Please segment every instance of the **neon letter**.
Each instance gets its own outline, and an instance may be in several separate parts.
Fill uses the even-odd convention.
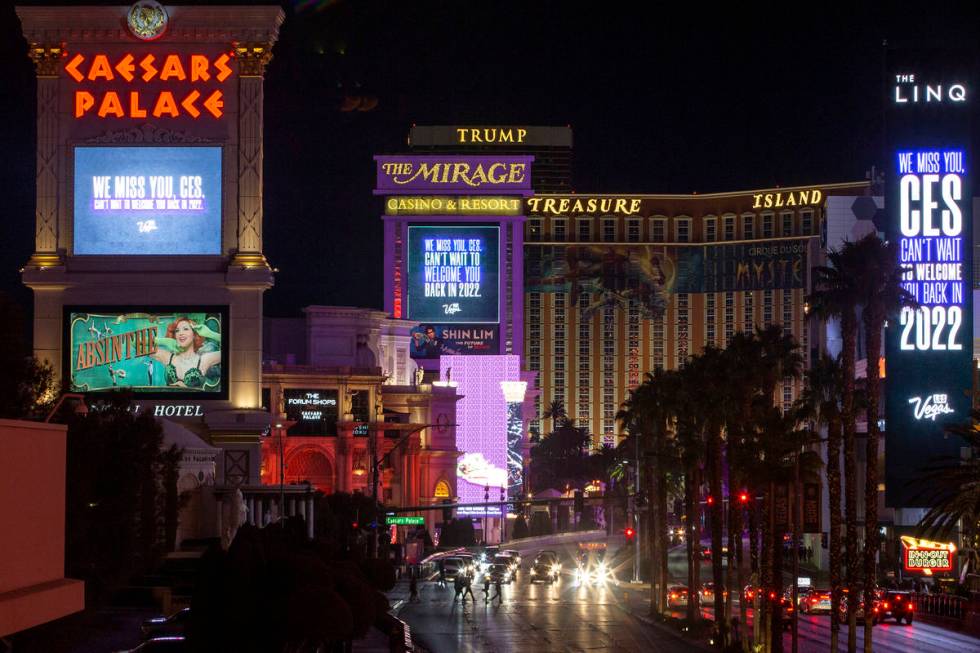
[[[139,93],[131,90],[130,95],[130,118],[144,118],[148,115],[146,109],[139,106]]]
[[[120,118],[125,116],[118,94],[114,91],[107,91],[97,112],[100,118],[104,118],[110,113]]]
[[[220,118],[223,114],[223,95],[220,90],[216,90],[206,99],[203,105],[215,118]]]
[[[214,65],[219,71],[216,77],[219,82],[223,82],[232,72],[231,68],[226,65],[226,63],[229,59],[228,54],[222,54],[214,61]]]
[[[75,91],[75,117],[78,118],[85,114],[87,110],[91,109],[94,105],[95,101],[94,96],[90,93],[86,91]]]
[[[193,105],[200,96],[200,92],[193,90],[182,100],[181,105],[186,111],[189,114],[195,119],[200,116],[200,111]]]
[[[87,76],[89,80],[94,80],[101,77],[107,80],[113,80],[114,76],[107,57],[101,54],[95,56]]]
[[[167,91],[162,91],[158,97],[152,112],[152,116],[159,118],[164,114],[168,114],[172,117],[178,117],[179,114],[176,102],[171,92]]]
[[[85,78],[77,69],[80,64],[84,61],[85,57],[81,54],[77,54],[72,59],[65,67],[65,70],[76,82],[80,82]]]
[[[191,55],[190,62],[190,81],[208,81],[210,77],[210,73],[208,72],[209,62],[207,57],[202,55]]]
[[[135,68],[134,63],[133,65],[134,58],[132,54],[127,54],[116,64],[115,69],[119,74],[123,78],[128,82],[131,82],[134,78],[133,72]]]
[[[158,71],[152,64],[155,59],[154,55],[149,54],[141,60],[140,67],[145,71],[142,76],[143,81],[149,81],[155,77]]]
[[[178,55],[169,55],[165,60],[160,73],[160,80],[164,81],[172,77],[182,81],[186,79],[186,75]]]

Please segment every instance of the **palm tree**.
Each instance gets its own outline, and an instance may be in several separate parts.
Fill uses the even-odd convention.
[[[650,526],[647,530],[648,546],[651,553],[651,616],[660,615],[666,610],[667,562],[668,547],[667,532],[667,474],[675,468],[676,453],[674,449],[671,428],[674,412],[675,392],[677,373],[659,369],[647,374],[643,383],[633,390],[617,415],[618,419],[632,436],[643,436],[644,457],[649,498]]]
[[[830,519],[829,530],[831,605],[831,634],[830,653],[837,653],[839,636],[838,612],[841,595],[841,467],[840,457],[842,430],[840,407],[840,398],[842,383],[842,371],[839,359],[824,355],[813,364],[806,375],[806,385],[801,399],[811,420],[827,428],[827,467],[826,474],[828,486]]]
[[[855,449],[855,360],[858,329],[857,310],[860,300],[856,277],[860,263],[856,256],[853,242],[845,242],[842,248],[828,252],[829,266],[819,266],[814,269],[814,292],[807,298],[813,315],[818,318],[839,320],[842,339],[841,361],[842,373],[841,417],[843,441],[845,508],[846,579],[849,593],[854,597],[857,593],[857,511]],[[848,601],[848,653],[856,651],[856,602]]]
[[[946,456],[935,459],[923,470],[922,485],[926,489],[925,503],[932,506],[919,523],[919,530],[923,536],[943,540],[949,539],[962,524],[963,541],[969,544],[961,552],[968,556],[968,571],[975,573],[980,564],[977,545],[980,534],[980,456],[975,452],[980,452],[980,410],[972,410],[970,423],[945,427],[945,432],[961,437],[974,454],[965,460],[959,456]]]
[[[863,321],[867,340],[866,409],[868,434],[866,448],[865,527],[864,568],[865,588],[865,605],[864,614],[865,628],[864,647],[865,653],[872,653],[873,588],[876,582],[877,554],[879,546],[878,515],[878,467],[880,431],[878,427],[879,413],[880,364],[882,333],[886,319],[895,315],[905,307],[914,307],[916,303],[912,295],[901,286],[903,270],[899,263],[898,242],[885,243],[873,232],[854,243],[855,258],[859,263],[856,273],[858,296],[863,308]]]
[[[542,415],[543,419],[551,419],[554,421],[553,425],[553,429],[559,428],[564,421],[568,419],[566,408],[562,399],[556,397],[550,402],[548,407]]]
[[[726,427],[727,447],[726,451],[729,485],[729,546],[728,577],[729,598],[726,608],[726,617],[730,620],[730,607],[734,592],[745,586],[743,559],[743,509],[748,508],[754,515],[755,501],[742,502],[740,496],[751,488],[751,497],[756,496],[755,487],[752,483],[753,456],[757,451],[754,431],[751,427],[753,403],[761,392],[760,380],[763,374],[759,343],[753,332],[737,332],[724,351],[726,361],[724,376],[728,383],[727,396],[730,402]],[[758,558],[757,520],[750,518],[750,558],[756,571]],[[739,604],[741,625],[747,623],[748,605],[743,599]],[[743,648],[747,652],[751,642],[746,636],[743,640]],[[731,577],[734,567],[738,579],[733,584]]]

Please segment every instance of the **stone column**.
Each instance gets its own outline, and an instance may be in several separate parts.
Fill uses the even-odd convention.
[[[272,58],[272,43],[239,43],[235,45],[236,57],[239,63],[239,158],[238,166],[239,186],[237,249],[232,265],[242,265],[248,267],[269,267],[262,252],[263,191],[263,92],[265,67]]]
[[[353,431],[353,423],[338,423],[337,427],[338,433],[337,439],[336,472],[338,490],[344,492],[351,492],[352,486],[353,456],[354,452]]]
[[[37,77],[37,139],[35,251],[27,265],[31,267],[43,268],[62,264],[61,257],[58,251],[58,189],[59,167],[58,104],[58,82],[64,50],[61,45],[32,43],[29,53],[34,63]]]

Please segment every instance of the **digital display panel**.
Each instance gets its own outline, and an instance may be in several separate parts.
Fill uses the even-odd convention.
[[[221,253],[221,147],[176,147],[76,147],[74,161],[74,254],[79,255],[217,255]]]
[[[338,419],[338,391],[334,389],[284,389],[283,394],[283,402],[287,419],[296,423],[288,430],[288,435],[336,435],[336,423]]]
[[[947,543],[924,540],[909,536],[901,536],[900,540],[903,551],[903,567],[906,572],[917,572],[930,575],[934,572],[948,572],[954,569],[956,546],[952,543]]]
[[[222,307],[123,307],[87,307],[83,308],[66,308],[66,340],[65,353],[69,391],[82,393],[126,390],[141,395],[174,398],[185,396],[220,399],[227,398],[227,350],[222,344],[228,322],[226,309]]]
[[[500,381],[520,381],[520,358],[515,355],[485,356],[441,356],[440,361],[441,378],[448,376],[457,384],[457,393],[462,397],[457,404],[456,417],[456,449],[463,453],[457,461],[457,495],[461,504],[484,503],[487,498],[492,502],[500,502],[502,489],[506,500],[508,482],[508,435],[509,407]],[[477,516],[502,514],[498,506],[486,509],[475,507],[457,509],[457,514]]]
[[[408,231],[408,283],[407,318],[421,322],[462,323],[497,323],[499,319],[499,228],[495,226],[409,226]]]
[[[478,324],[474,325],[460,324],[422,324],[411,329],[410,356],[414,359],[438,359],[441,355],[452,354],[459,354],[463,355],[476,354],[482,355],[499,353],[499,346],[498,342],[499,328],[495,325]]]
[[[970,59],[962,59],[954,50],[889,50],[887,108],[886,239],[897,244],[902,285],[919,304],[890,317],[885,333],[887,371],[885,436],[886,504],[891,507],[928,507],[933,491],[920,483],[926,466],[936,456],[958,456],[962,440],[946,435],[946,426],[968,421],[971,404],[973,341],[972,266],[972,163],[969,119]]]

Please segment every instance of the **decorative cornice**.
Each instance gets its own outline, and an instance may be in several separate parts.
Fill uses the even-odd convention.
[[[235,43],[234,48],[236,57],[239,63],[239,77],[263,77],[266,65],[272,60],[272,42],[254,42],[252,43]]]
[[[108,131],[101,135],[87,139],[85,143],[150,143],[155,144],[178,143],[209,143],[217,141],[196,136],[183,131],[161,128],[149,123],[126,129]]]
[[[65,51],[62,44],[38,43],[31,43],[29,51],[29,55],[35,66],[36,75],[40,78],[58,78],[60,71],[62,58],[64,57]]]
[[[215,42],[219,43],[248,42],[275,42],[285,15],[281,8],[276,6],[167,6],[170,22],[167,31],[157,42]],[[16,8],[27,42],[50,43],[54,42],[81,43],[138,42],[125,26],[128,6],[26,7]]]

